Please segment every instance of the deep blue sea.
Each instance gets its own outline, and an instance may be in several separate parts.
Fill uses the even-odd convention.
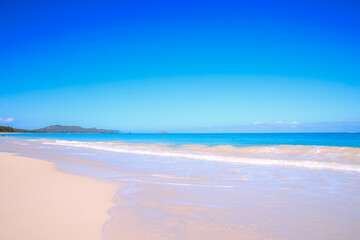
[[[350,147],[360,147],[360,133],[249,133],[227,133],[225,134],[7,134],[10,136],[14,136],[22,138],[33,139],[45,138],[78,141],[121,141],[131,143],[160,143],[181,145],[190,144],[197,144],[214,146],[219,145],[246,146],[277,145],[306,145],[327,146]]]

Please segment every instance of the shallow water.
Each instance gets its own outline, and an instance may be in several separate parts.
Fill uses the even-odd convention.
[[[217,146],[199,145],[142,144],[127,143],[121,142],[94,142],[74,141],[45,139],[47,140],[34,140],[46,145],[51,145],[99,150],[117,153],[126,153],[170,158],[172,159],[179,158],[187,160],[192,160],[212,162],[220,162],[245,165],[293,167],[299,168],[341,171],[350,171],[360,173],[360,148],[321,146],[283,145],[241,147],[222,145]]]
[[[104,226],[103,239],[271,239],[357,239],[360,234],[360,173],[356,170],[359,165],[359,148],[342,147],[286,145],[237,147],[221,146],[153,144],[114,142],[110,141],[92,142],[51,139],[25,139],[10,137],[0,139],[0,150],[36,157],[55,162],[60,170],[95,177],[118,184],[121,190],[114,199],[117,204],[110,212],[113,218]],[[254,164],[250,161],[227,161],[230,159],[261,159],[261,161],[275,160],[285,162],[318,162],[326,166],[319,168],[300,165],[262,164]],[[353,169],[340,169],[329,166],[340,166],[352,166]],[[204,155],[215,156],[215,160],[200,158]]]
[[[195,133],[172,134],[38,134],[28,133],[24,134],[18,133],[15,135],[19,138],[36,139],[42,138],[64,140],[88,142],[88,141],[103,142],[109,142],[120,141],[130,143],[158,144],[160,143],[180,145],[188,144],[216,146],[218,145],[237,146],[248,146],[271,145],[308,145],[327,146],[350,147],[360,147],[360,133],[224,133],[226,134],[219,133],[193,134]],[[15,134],[9,134],[10,136]]]

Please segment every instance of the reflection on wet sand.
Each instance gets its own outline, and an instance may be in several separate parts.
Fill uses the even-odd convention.
[[[36,156],[40,158],[55,162],[59,170],[95,177],[118,184],[119,190],[114,199],[116,206],[110,210],[111,220],[104,225],[103,239],[280,239],[356,239],[360,234],[360,176],[357,172],[328,171],[324,169],[312,170],[291,167],[239,165],[220,161],[201,161],[188,158],[117,152],[86,147],[73,147],[45,144],[35,141],[16,140],[28,145],[22,145],[1,140],[0,147],[19,154]],[[353,161],[356,162],[357,150],[347,150],[333,149],[325,152],[324,159],[334,152],[342,152],[346,158],[352,154]],[[291,146],[279,146],[276,151],[278,157]],[[304,147],[306,154],[302,152],[301,159],[308,153],[310,148]],[[50,146],[46,150],[40,146]],[[338,162],[343,159],[334,159]],[[307,160],[311,160],[310,154]]]

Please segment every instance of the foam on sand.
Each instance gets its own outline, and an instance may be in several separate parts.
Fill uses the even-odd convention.
[[[302,146],[290,145],[245,147],[227,146],[186,145],[177,146],[171,145],[166,146],[162,145],[154,145],[112,142],[88,142],[60,140],[46,140],[41,143],[46,144],[63,146],[81,148],[85,148],[123,153],[127,153],[149,155],[164,157],[172,157],[196,160],[222,162],[236,164],[263,166],[271,166],[290,167],[321,170],[346,171],[360,173],[360,148],[337,147],[317,146]]]

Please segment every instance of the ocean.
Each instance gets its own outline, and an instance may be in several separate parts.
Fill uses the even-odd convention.
[[[293,167],[311,169],[323,169],[339,171],[347,171],[360,172],[360,134],[350,133],[265,133],[243,134],[236,133],[232,134],[22,134],[10,135],[19,138],[36,140],[46,145],[53,145],[101,150],[112,152],[145,155],[174,158],[180,158],[205,161],[221,162],[244,165],[274,166]]]
[[[309,145],[326,146],[349,147],[360,147],[360,133],[209,133],[199,134],[193,133],[171,134],[47,134],[29,133],[23,134],[19,133],[14,135],[21,138],[34,139],[45,138],[78,141],[122,141],[132,143],[159,143],[183,145],[188,144],[194,144],[209,145],[213,146],[218,145],[247,146],[274,145]],[[9,136],[14,136],[13,133]]]

